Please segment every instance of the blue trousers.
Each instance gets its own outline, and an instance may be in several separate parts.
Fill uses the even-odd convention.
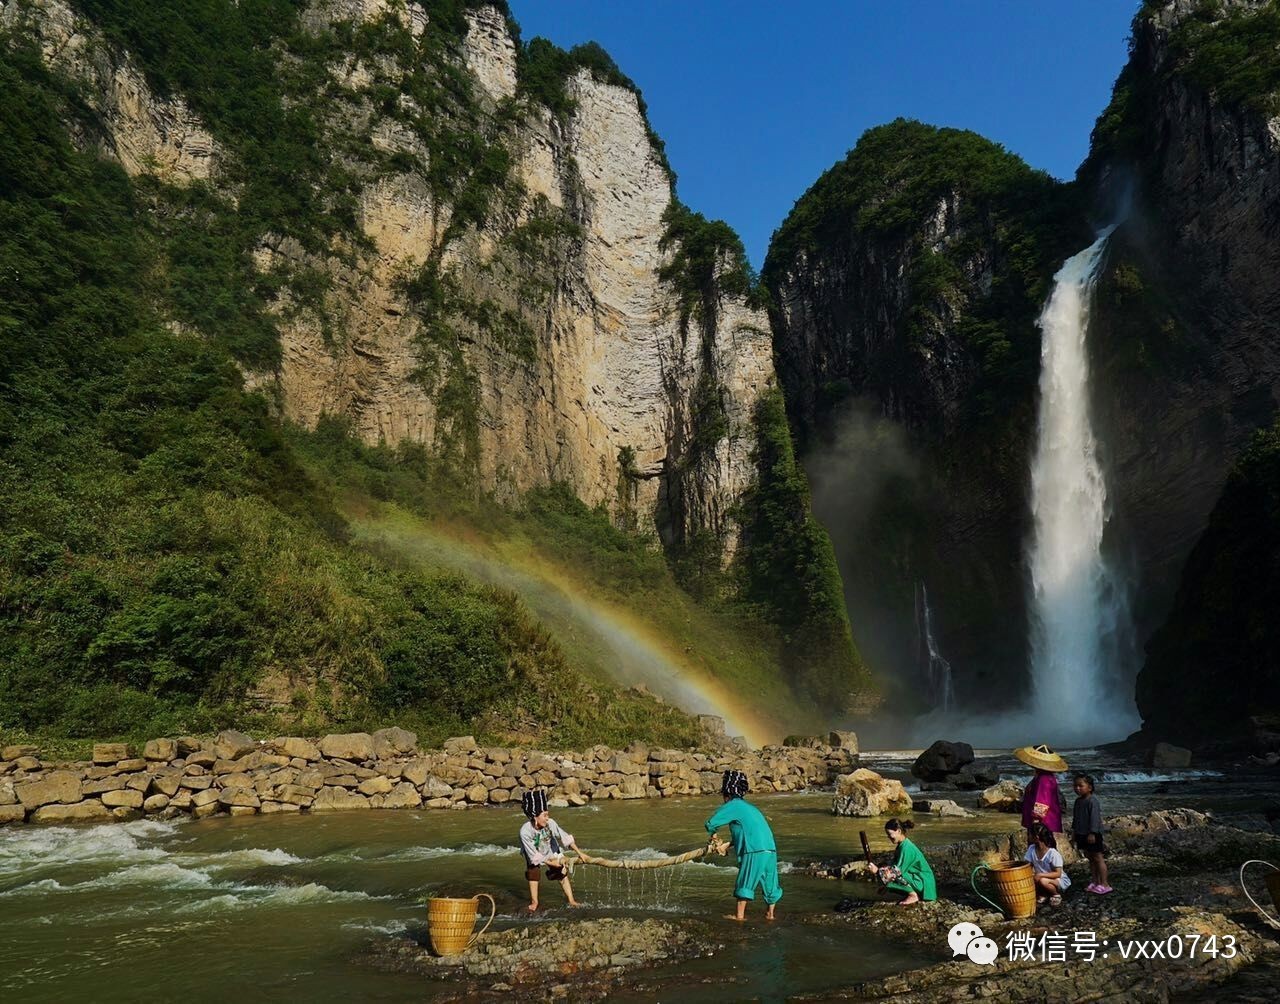
[[[756,889],[760,887],[766,904],[773,905],[782,898],[783,893],[779,882],[776,851],[757,851],[744,854],[739,861],[739,869],[734,891],[735,898],[754,901]]]

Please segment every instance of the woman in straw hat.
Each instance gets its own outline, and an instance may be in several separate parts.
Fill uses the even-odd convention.
[[[1068,762],[1046,745],[1042,744],[1035,746],[1026,746],[1014,750],[1013,755],[1020,761],[1035,769],[1035,776],[1025,789],[1022,806],[1022,823],[1028,834],[1029,847],[1034,840],[1033,831],[1036,824],[1043,824],[1051,833],[1059,834],[1063,832],[1062,816],[1066,803],[1058,784],[1057,775],[1068,770]]]

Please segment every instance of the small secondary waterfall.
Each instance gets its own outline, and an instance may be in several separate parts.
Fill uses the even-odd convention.
[[[1137,720],[1131,693],[1123,691],[1119,652],[1128,628],[1128,606],[1124,586],[1102,555],[1102,539],[1109,516],[1107,488],[1091,423],[1086,336],[1094,285],[1111,226],[1102,231],[1091,246],[1066,261],[1055,277],[1054,288],[1038,322],[1043,332],[1038,439],[1032,467],[1031,503],[1034,528],[1030,551],[1032,638],[1032,712],[1050,740],[1060,744],[1088,743],[1121,737]]]
[[[921,581],[916,584],[915,604],[916,608],[916,622],[920,663],[925,666],[930,695],[936,709],[946,712],[950,711],[954,703],[954,695],[950,663],[940,654],[933,633],[931,612],[925,583]]]

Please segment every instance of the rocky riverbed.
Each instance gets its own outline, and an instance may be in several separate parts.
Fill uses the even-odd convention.
[[[1280,861],[1280,839],[1265,818],[1242,816],[1225,822],[1195,810],[1174,810],[1116,818],[1108,838],[1113,850],[1109,863],[1116,892],[1103,898],[1084,892],[1089,867],[1064,850],[1075,885],[1059,909],[1042,908],[1029,920],[1008,920],[978,899],[966,883],[968,869],[980,859],[1006,855],[1018,842],[1017,836],[964,843],[930,852],[940,877],[940,901],[910,910],[876,903],[812,918],[812,924],[841,926],[939,948],[945,962],[803,999],[945,1001],[992,997],[1010,1001],[1069,1001],[1273,1000],[1280,981],[1280,935],[1263,921],[1241,893],[1237,869],[1249,857]],[[1001,952],[992,966],[949,957],[948,932],[958,923],[976,924]],[[829,868],[826,874],[861,880],[861,868]],[[1260,880],[1254,893],[1270,906]]]
[[[517,801],[522,788],[545,787],[555,808],[584,805],[597,800],[624,800],[718,793],[724,769],[746,771],[754,791],[792,792],[829,784],[858,765],[857,738],[852,732],[834,732],[800,746],[770,746],[754,751],[725,736],[719,719],[704,724],[705,748],[684,750],[660,749],[636,742],[622,751],[599,745],[583,751],[547,751],[481,746],[470,736],[447,739],[442,749],[419,750],[416,734],[399,728],[314,738],[287,737],[259,740],[231,729],[212,737],[159,738],[146,743],[141,752],[121,742],[96,744],[91,762],[45,763],[34,746],[9,746],[0,751],[0,824],[128,821],[151,815],[157,819],[379,809],[459,809]]]

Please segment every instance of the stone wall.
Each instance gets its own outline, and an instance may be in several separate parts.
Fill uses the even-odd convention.
[[[283,737],[260,741],[233,730],[211,738],[153,739],[139,752],[123,743],[96,744],[92,762],[43,763],[35,746],[9,746],[0,751],[0,824],[21,822],[126,821],[149,815],[165,818],[403,808],[462,809],[517,801],[523,788],[546,787],[556,808],[602,800],[718,794],[724,769],[746,771],[754,792],[787,792],[825,785],[857,766],[856,738],[846,747],[766,747],[760,750],[670,750],[633,744],[623,751],[597,745],[585,751],[546,752],[514,748],[479,746],[472,737],[452,738],[437,750],[419,750],[415,733],[390,727],[374,733],[328,735],[318,739]]]

